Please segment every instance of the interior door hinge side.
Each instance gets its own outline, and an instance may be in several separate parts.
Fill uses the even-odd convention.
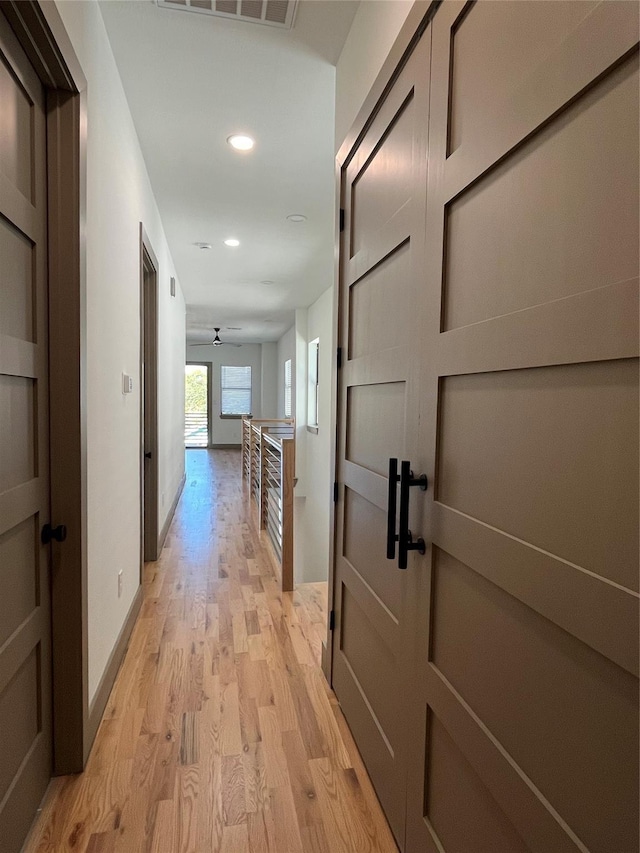
[[[340,210],[339,217],[339,228],[340,232],[344,232],[345,222],[345,211],[342,207]]]
[[[339,485],[337,481],[334,481],[333,488],[333,502],[336,503],[338,502],[339,494]]]
[[[340,369],[342,366],[342,347],[338,347],[337,350],[337,369]]]
[[[331,610],[329,614],[329,630],[333,631],[335,628],[335,611]]]

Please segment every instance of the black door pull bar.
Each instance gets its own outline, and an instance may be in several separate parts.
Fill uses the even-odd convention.
[[[409,461],[402,461],[400,475],[398,475],[398,458],[389,458],[388,492],[387,533],[387,559],[395,559],[396,551],[396,542],[399,542],[398,568],[406,570],[408,563],[408,552],[415,549],[421,554],[426,553],[426,544],[421,537],[414,541],[408,526],[410,488],[416,486],[425,492],[428,487],[428,478],[423,474],[414,478]],[[397,486],[400,481],[400,516],[399,533],[396,532]]]
[[[414,477],[408,460],[402,461],[400,475],[398,476],[398,460],[390,457],[389,464],[388,494],[387,539],[387,559],[395,559],[395,543],[398,542],[398,568],[404,570],[408,566],[408,551],[415,550],[422,554],[426,553],[426,544],[421,536],[414,542],[409,526],[409,499],[411,487],[419,487],[421,491],[426,491],[428,487],[428,480],[425,474]],[[400,506],[399,533],[395,533],[396,515],[396,493],[398,480],[400,484]]]
[[[387,560],[395,560],[396,556],[396,543],[398,540],[398,535],[396,532],[396,509],[397,505],[396,496],[398,488],[398,459],[389,459],[389,499],[387,503]]]
[[[396,532],[397,484],[399,480],[398,471],[398,462],[397,458],[389,458],[388,492],[387,536],[387,559],[395,559],[396,551],[396,543],[398,539]]]

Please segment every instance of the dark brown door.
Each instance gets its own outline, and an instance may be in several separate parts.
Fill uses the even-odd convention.
[[[417,455],[420,366],[414,351],[420,335],[420,283],[424,226],[430,34],[424,36],[396,80],[343,172],[345,211],[341,272],[341,341],[346,357],[341,371],[339,453],[340,496],[337,508],[335,597],[336,633],[333,648],[333,685],[398,842],[404,839],[407,733],[404,692],[411,657],[406,648],[415,633],[408,573],[398,571],[386,557],[388,458],[411,459]]]
[[[141,357],[140,376],[142,385],[141,402],[141,523],[142,529],[141,544],[142,548],[141,577],[142,581],[142,562],[158,560],[159,535],[158,512],[158,437],[157,414],[157,346],[158,334],[157,289],[158,263],[141,224]]]
[[[421,358],[423,376],[419,458],[436,487],[426,495],[422,528],[432,545],[421,566],[420,655],[409,699],[414,700],[406,850],[454,853],[635,853],[638,849],[638,239],[638,4],[621,2],[445,2],[433,21],[426,267],[423,282],[427,307]]]
[[[45,122],[44,89],[0,12],[0,852],[18,853],[51,775],[51,704],[49,547],[41,545],[41,530],[49,520],[47,278]]]

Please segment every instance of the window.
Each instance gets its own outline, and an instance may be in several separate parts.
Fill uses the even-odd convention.
[[[317,431],[318,425],[318,372],[319,354],[319,339],[316,339],[309,343],[308,354],[308,411],[307,426],[312,430]]]
[[[251,414],[251,366],[221,366],[221,416],[242,416]]]
[[[291,359],[286,359],[284,366],[284,418],[292,418],[292,363]]]

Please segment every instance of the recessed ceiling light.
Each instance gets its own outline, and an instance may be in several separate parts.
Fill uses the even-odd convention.
[[[202,242],[198,242],[194,244],[199,248],[204,250],[207,249],[211,249],[212,245],[210,243]]]
[[[300,223],[306,221],[307,217],[302,214],[291,214],[286,217],[286,219],[292,222],[296,223]]]
[[[249,136],[242,134],[235,134],[227,137],[227,142],[235,149],[241,151],[246,151],[251,150],[254,146],[254,140]]]
[[[230,247],[237,247],[240,245],[240,241],[234,238],[229,238],[225,240],[224,241],[225,245],[229,246]]]
[[[270,280],[262,280],[260,283],[264,285],[270,285],[274,284],[274,281]]]

